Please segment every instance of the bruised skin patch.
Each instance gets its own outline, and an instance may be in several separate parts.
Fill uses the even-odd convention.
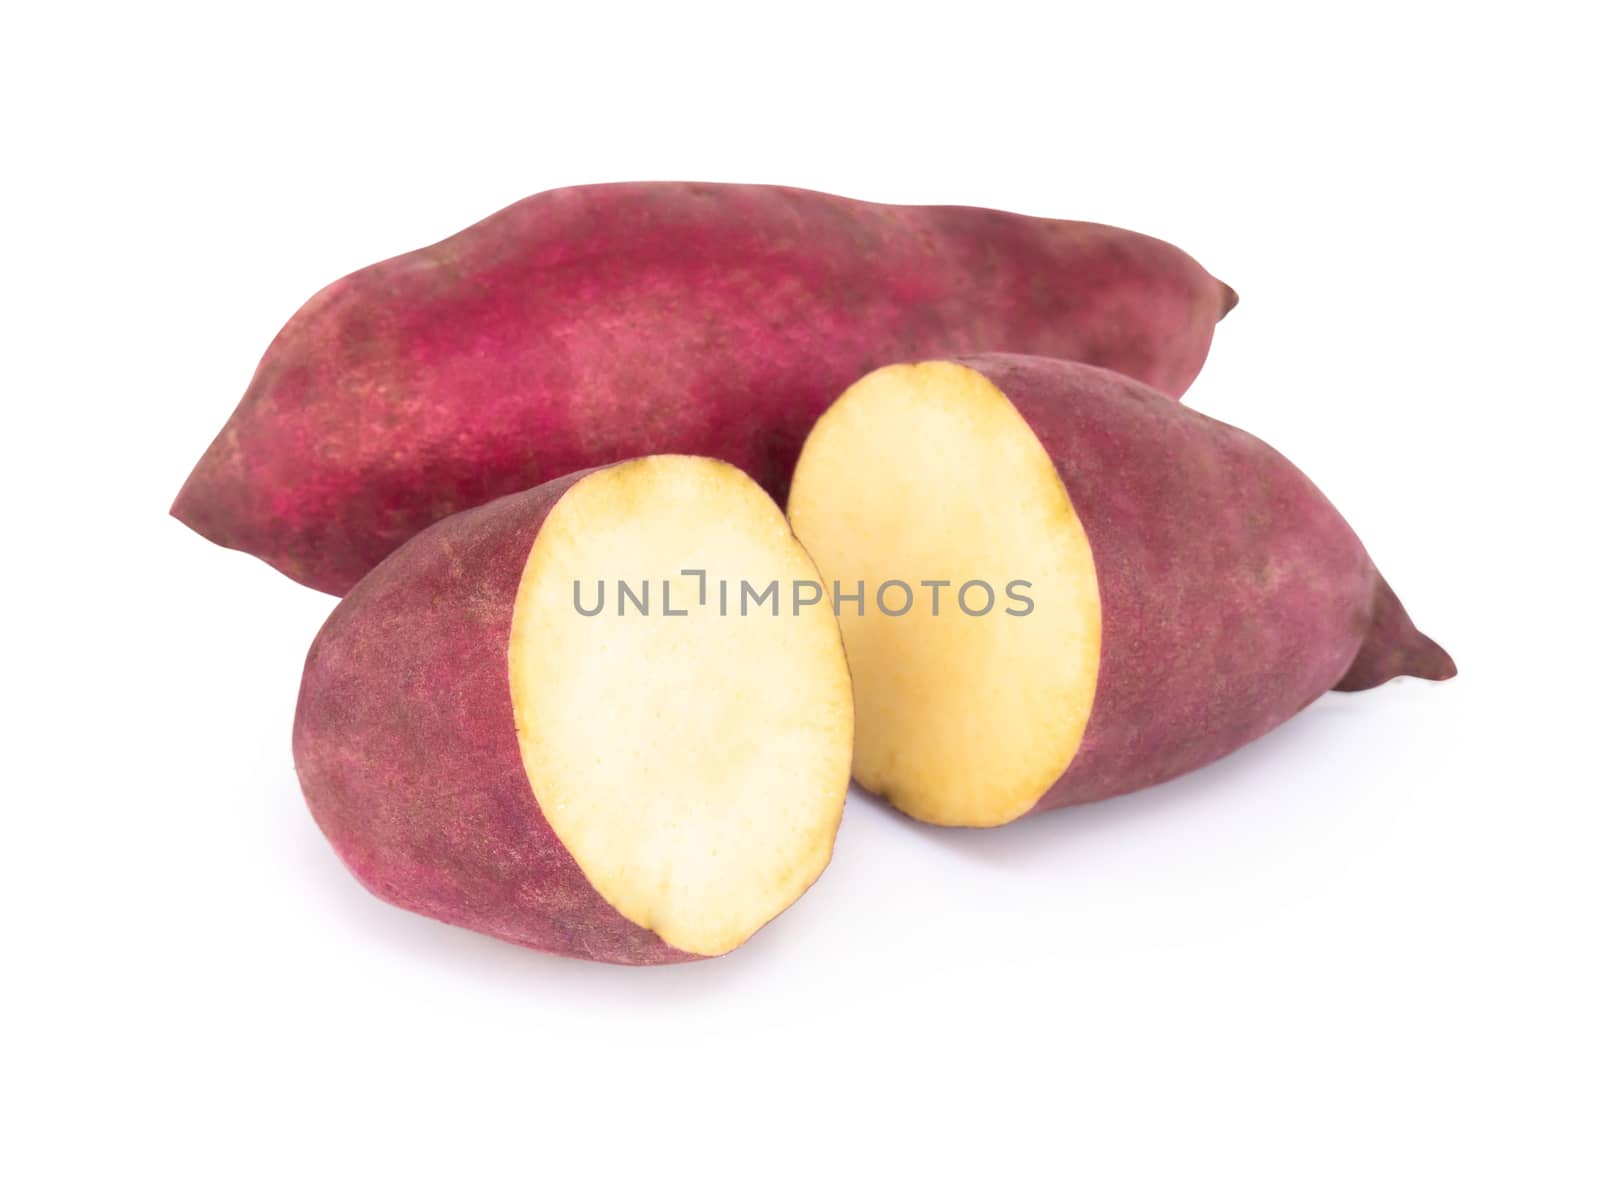
[[[1074,759],[1088,721],[1099,670],[1101,631],[1100,593],[1088,540],[1054,465],[1036,436],[1003,393],[978,372],[951,362],[883,367],[852,386],[821,419],[805,445],[791,488],[789,521],[828,582],[851,594],[863,582],[864,605],[841,603],[839,622],[855,685],[856,743],[853,774],[860,783],[916,818],[943,825],[994,826],[1028,813]],[[902,615],[884,613],[874,592],[894,580],[912,587],[911,608]],[[987,595],[974,585],[965,610],[958,600],[961,586],[979,580],[994,591],[994,605],[979,615]],[[889,611],[899,610],[907,598],[896,588],[885,597]]]
[[[685,952],[707,956],[728,952],[795,900],[827,866],[848,783],[852,725],[851,687],[837,627],[827,602],[795,608],[790,592],[797,582],[818,582],[818,572],[770,498],[735,466],[702,458],[659,456],[618,464],[578,480],[550,512],[530,553],[517,592],[509,649],[510,686],[522,761],[541,813],[596,890],[623,916]],[[717,582],[764,587],[777,580],[783,605],[722,614]],[[599,614],[583,615],[574,603],[576,581],[584,611],[593,611],[602,584],[606,600]],[[625,582],[635,597],[619,603],[618,582]]]

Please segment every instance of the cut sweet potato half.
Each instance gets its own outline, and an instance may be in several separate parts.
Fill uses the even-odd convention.
[[[1455,672],[1447,654],[1415,629],[1346,523],[1302,473],[1264,443],[1110,371],[1055,359],[988,355],[883,368],[857,382],[819,419],[802,452],[789,499],[790,522],[826,577],[846,596],[864,590],[860,606],[840,600],[840,621],[856,687],[856,779],[922,821],[988,827],[1037,811],[1135,790],[1200,766],[1258,736],[1330,688],[1364,688],[1404,673],[1442,680]]]
[[[440,522],[382,562],[335,611],[308,657],[296,732],[297,764],[311,809],[347,864],[375,892],[408,908],[546,950],[635,964],[717,955],[734,948],[798,897],[829,862],[848,778],[852,725],[851,691],[837,626],[826,604],[723,611],[718,589],[816,583],[817,572],[770,498],[733,466],[705,459],[661,455],[566,478]]]

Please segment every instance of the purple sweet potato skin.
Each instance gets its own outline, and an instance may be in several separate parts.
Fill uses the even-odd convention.
[[[1101,662],[1095,697],[1080,750],[1033,811],[1095,801],[1165,781],[1222,757],[1268,731],[1335,686],[1368,687],[1402,673],[1446,680],[1456,669],[1442,649],[1417,631],[1347,523],[1309,479],[1269,445],[1238,429],[1200,414],[1125,376],[1062,360],[987,355],[956,360],[982,373],[1007,395],[1052,457],[1090,542],[1100,588],[1102,620]]]
[[[1109,227],[959,207],[888,206],[780,187],[682,183],[633,183],[559,189],[529,198],[438,244],[354,273],[312,297],[273,341],[235,413],[198,463],[174,504],[173,515],[218,544],[252,553],[304,584],[341,595],[399,544],[443,516],[586,467],[662,451],[716,456],[744,469],[782,503],[806,432],[842,388],[876,366],[911,358],[999,350],[1068,357],[1113,368],[1179,397],[1206,359],[1214,324],[1237,298],[1190,257],[1162,241]]]
[[[309,650],[292,738],[296,768],[312,815],[345,864],[376,896],[409,910],[550,953],[622,964],[657,964],[697,959],[624,918],[596,892],[543,818],[522,765],[510,698],[507,648],[515,594],[529,550],[551,507],[583,474],[575,474],[441,521],[384,561],[335,608]]]

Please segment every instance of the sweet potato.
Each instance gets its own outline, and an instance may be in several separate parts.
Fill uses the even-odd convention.
[[[741,943],[806,889],[828,863],[849,777],[851,694],[838,628],[827,604],[784,605],[784,614],[721,612],[720,582],[815,586],[818,574],[772,501],[747,477],[724,462],[653,456],[573,475],[448,518],[413,538],[372,571],[333,611],[308,655],[294,728],[295,764],[313,816],[349,868],[375,894],[401,907],[541,950],[615,963],[660,963],[720,954]],[[596,611],[597,591],[614,581],[629,589]]]
[[[436,245],[359,271],[322,291],[292,318],[269,348],[240,404],[179,493],[172,514],[216,543],[252,553],[307,585],[340,595],[396,546],[441,517],[578,469],[651,453],[692,453],[732,461],[782,501],[805,432],[841,388],[873,367],[909,358],[985,350],[1011,350],[1070,357],[1115,368],[1178,396],[1199,372],[1216,322],[1235,297],[1183,252],[1157,240],[1107,227],[968,208],[887,206],[781,187],[642,182],[561,189],[533,196]]]
[[[1445,680],[1456,671],[1449,655],[1416,629],[1346,522],[1303,474],[1261,440],[1197,413],[1122,375],[1072,362],[1007,354],[886,367],[857,382],[820,418],[799,459],[788,508],[792,526],[827,580],[862,600],[839,606],[856,699],[855,779],[917,818],[946,825],[995,826],[1031,812],[1102,799],[1174,778],[1247,744],[1331,688],[1363,689],[1402,674]]]

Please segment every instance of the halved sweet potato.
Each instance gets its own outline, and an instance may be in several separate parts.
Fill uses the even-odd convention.
[[[795,900],[828,864],[849,776],[851,692],[837,625],[826,604],[784,605],[782,614],[721,612],[717,582],[811,587],[818,575],[773,502],[748,477],[721,461],[671,456],[640,459],[568,477],[439,522],[383,562],[336,607],[309,652],[293,734],[296,765],[311,812],[344,861],[369,890],[402,907],[542,950],[618,963],[658,963],[726,953]]]
[[[1096,800],[1160,782],[1205,764],[1252,740],[1331,688],[1364,688],[1404,673],[1442,680],[1455,673],[1450,657],[1415,628],[1345,521],[1303,474],[1263,442],[1110,371],[1059,360],[988,355],[886,367],[858,381],[819,419],[799,460],[787,511],[795,530],[837,592],[865,597],[839,606],[856,695],[856,779],[915,817],[939,824],[989,826],[1044,809]]]

